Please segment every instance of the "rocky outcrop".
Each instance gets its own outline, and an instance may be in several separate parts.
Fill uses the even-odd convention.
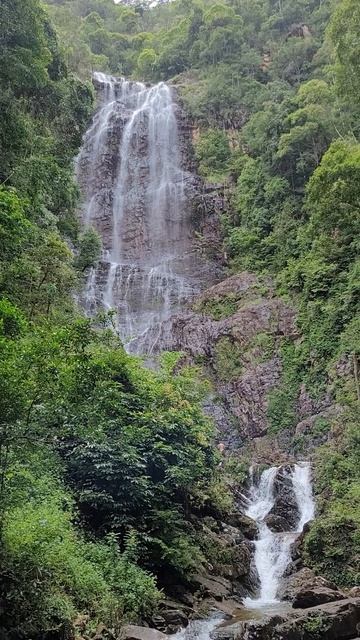
[[[229,597],[232,593],[232,585],[230,581],[223,577],[210,575],[194,574],[190,580],[202,597],[210,597],[220,601]]]
[[[240,530],[243,536],[249,540],[253,540],[257,537],[258,533],[258,529],[255,521],[251,518],[238,511],[228,514],[226,520],[228,524]]]
[[[253,274],[245,272],[231,277],[208,289],[197,300],[192,309],[174,316],[163,330],[162,343],[165,349],[184,351],[190,360],[203,363],[214,380],[216,388],[222,399],[229,419],[228,425],[236,423],[236,431],[226,426],[228,433],[222,434],[227,445],[233,447],[237,437],[239,444],[248,438],[256,438],[267,433],[268,425],[267,415],[269,394],[278,384],[281,378],[281,361],[278,354],[278,347],[283,339],[295,340],[298,336],[294,310],[282,300],[275,296],[269,281],[261,281]]]
[[[348,640],[357,638],[360,630],[360,599],[344,599],[342,600],[296,612],[281,613],[270,617],[265,617],[260,620],[255,620],[240,622],[215,630],[212,635],[213,640]]]
[[[282,530],[288,531],[295,530],[299,517],[299,511],[291,479],[291,466],[285,466],[280,468],[276,476],[274,484],[274,489],[275,499],[274,504],[268,515],[268,521],[270,515],[270,523],[280,525],[281,522],[285,528],[279,529],[274,528],[274,530]]]
[[[293,608],[306,608],[341,600],[346,596],[331,582],[320,576],[316,576],[313,571],[308,568],[304,568],[285,579],[284,583],[281,590],[281,598],[292,603]]]

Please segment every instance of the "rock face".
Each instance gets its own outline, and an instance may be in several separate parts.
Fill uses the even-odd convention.
[[[218,628],[212,635],[213,640],[348,640],[357,638],[360,630],[360,599],[344,599],[338,602],[334,602],[296,612],[284,613],[270,617],[265,617],[258,621],[254,620],[235,623],[224,628]]]
[[[269,393],[279,383],[281,375],[281,363],[276,347],[284,338],[294,340],[298,337],[294,310],[282,300],[274,296],[270,282],[263,283],[253,274],[245,272],[229,278],[213,286],[198,297],[192,309],[176,315],[163,328],[162,343],[165,349],[184,351],[190,360],[205,363],[215,382],[216,389],[223,400],[226,415],[222,414],[222,435],[227,446],[232,447],[247,438],[256,438],[267,433],[268,425],[267,414]],[[217,413],[216,407],[209,407],[209,413]],[[236,422],[236,432],[230,425]]]
[[[157,341],[159,324],[206,285],[214,281],[216,270],[195,249],[195,227],[193,211],[200,196],[201,181],[188,169],[193,169],[188,141],[189,135],[173,90],[165,82],[149,88],[143,84],[96,73],[94,79],[99,98],[99,108],[85,137],[77,162],[77,176],[83,199],[81,216],[84,226],[93,225],[101,235],[103,246],[103,256],[98,268],[90,273],[82,301],[89,314],[103,308],[116,310],[115,325],[130,351],[148,353],[158,350],[160,346]]]

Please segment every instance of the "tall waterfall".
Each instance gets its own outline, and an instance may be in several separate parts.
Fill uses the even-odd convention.
[[[250,608],[259,608],[277,602],[277,594],[280,581],[291,559],[291,545],[302,530],[306,522],[313,520],[315,510],[312,492],[310,465],[306,463],[295,464],[291,472],[291,479],[292,487],[296,500],[299,516],[295,531],[277,533],[271,531],[264,520],[271,510],[275,502],[274,489],[275,480],[279,471],[278,467],[269,468],[263,472],[258,484],[252,483],[246,514],[257,522],[259,533],[255,545],[255,553],[254,560],[260,583],[260,592],[257,599],[246,598],[244,604]]]
[[[179,137],[177,110],[170,87],[163,83],[148,87],[143,84],[96,73],[93,79],[99,95],[99,108],[86,135],[76,165],[77,176],[83,197],[83,226],[93,225],[99,232],[103,242],[103,256],[98,268],[90,273],[84,295],[84,304],[88,313],[92,314],[101,309],[114,309],[116,326],[129,351],[150,354],[157,349],[163,322],[202,287],[208,268],[193,249],[194,232],[190,218],[188,196],[192,175],[183,169],[184,160]]]

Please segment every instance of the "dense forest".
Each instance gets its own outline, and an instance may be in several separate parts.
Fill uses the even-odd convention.
[[[209,386],[199,367],[179,365],[180,353],[163,354],[157,371],[148,369],[136,358],[127,354],[113,329],[111,314],[86,319],[77,302],[88,269],[99,259],[102,244],[93,229],[82,231],[77,215],[79,192],[73,176],[73,162],[94,108],[95,96],[90,77],[94,70],[150,82],[171,81],[196,131],[194,151],[200,177],[208,184],[223,185],[229,206],[221,219],[221,258],[228,274],[250,271],[274,279],[277,293],[296,307],[301,341],[282,345],[282,379],[268,402],[272,435],[294,428],[294,408],[300,385],[305,384],[315,398],[330,392],[341,413],[324,426],[328,440],[313,452],[319,513],[305,540],[303,553],[310,567],[346,588],[359,582],[360,356],[359,292],[360,182],[360,6],[357,0],[179,0],[150,9],[144,4],[116,5],[110,0],[1,0],[0,21],[0,638],[42,638],[43,631],[70,625],[81,614],[88,615],[88,631],[101,622],[117,630],[124,621],[147,620],[156,610],[169,572],[183,582],[191,572],[216,561],[221,552],[196,518],[232,511],[233,464],[219,466],[221,456],[214,445],[215,427],[201,409]],[[235,472],[244,474],[245,462],[240,459]]]

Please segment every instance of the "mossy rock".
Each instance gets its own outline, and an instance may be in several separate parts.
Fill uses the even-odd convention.
[[[217,342],[214,349],[213,366],[219,379],[225,382],[229,382],[241,376],[243,369],[242,356],[242,352],[239,345],[231,338],[223,335]]]
[[[234,294],[228,294],[223,296],[217,296],[213,298],[204,300],[194,306],[194,310],[204,314],[218,321],[232,316],[238,310],[239,304],[238,297]]]

